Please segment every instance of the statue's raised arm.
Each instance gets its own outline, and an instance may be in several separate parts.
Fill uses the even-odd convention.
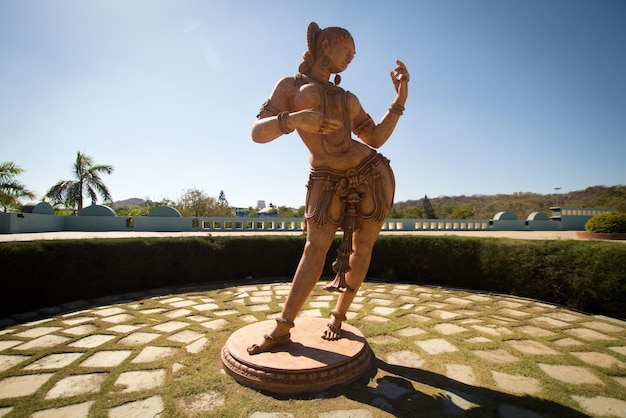
[[[408,96],[408,84],[410,76],[406,67],[401,61],[397,60],[395,69],[390,73],[394,88],[396,92],[396,96],[389,107],[387,112],[376,126],[372,122],[368,128],[354,132],[361,140],[372,147],[377,148],[381,147],[390,137],[400,117],[403,113],[405,108],[404,106]]]

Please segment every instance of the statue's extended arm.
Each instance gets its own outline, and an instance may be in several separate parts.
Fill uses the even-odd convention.
[[[295,111],[293,103],[294,90],[293,83],[293,78],[285,78],[277,84],[269,99],[263,106],[252,128],[252,138],[254,142],[261,143],[266,143],[275,139],[284,134],[288,134],[292,132],[296,129],[311,133],[327,134],[336,130],[343,126],[342,122],[332,118],[314,109],[306,109]]]
[[[289,133],[294,129],[287,126],[284,110],[289,109],[289,101],[290,81],[287,77],[277,83],[268,100],[262,106],[252,127],[252,138],[254,142],[261,143],[266,143],[271,141],[286,133]]]

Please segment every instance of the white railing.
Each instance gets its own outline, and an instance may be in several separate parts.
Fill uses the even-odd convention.
[[[239,232],[248,231],[252,232],[257,231],[302,231],[304,227],[304,223],[302,218],[253,218],[239,217],[231,218],[226,217],[222,218],[198,218],[198,225],[199,229],[209,231],[229,232],[230,231]]]
[[[384,222],[382,229],[389,231],[436,231],[446,230],[465,231],[472,231],[485,230],[489,229],[489,220],[458,220],[452,219],[440,220],[418,219],[389,219]]]
[[[202,230],[219,232],[238,231],[302,231],[304,226],[303,218],[199,218],[196,226]],[[383,224],[382,231],[438,231],[445,230],[468,231],[479,231],[493,229],[490,225],[490,220],[469,220],[461,219],[457,220],[451,219],[444,220],[412,219],[400,218],[402,219],[386,219]]]

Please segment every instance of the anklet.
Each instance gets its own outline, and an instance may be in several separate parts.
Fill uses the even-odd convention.
[[[333,316],[337,319],[341,321],[345,321],[347,318],[345,315],[335,310],[333,310],[330,312],[332,316]]]
[[[285,325],[289,327],[289,328],[293,328],[295,326],[294,322],[280,317],[275,319],[277,323]]]

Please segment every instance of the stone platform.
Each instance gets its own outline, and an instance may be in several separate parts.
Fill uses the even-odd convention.
[[[264,334],[269,334],[275,325],[275,321],[269,320],[249,325],[233,333],[221,351],[221,359],[226,371],[240,383],[263,391],[277,393],[299,393],[323,390],[339,384],[349,383],[364,374],[371,367],[372,357],[371,351],[364,337],[358,329],[346,323],[342,328],[342,338],[336,341],[326,341],[319,336],[328,321],[320,318],[299,318],[295,327],[291,331],[291,343],[277,347],[268,352],[249,355],[246,348],[261,341]]]

